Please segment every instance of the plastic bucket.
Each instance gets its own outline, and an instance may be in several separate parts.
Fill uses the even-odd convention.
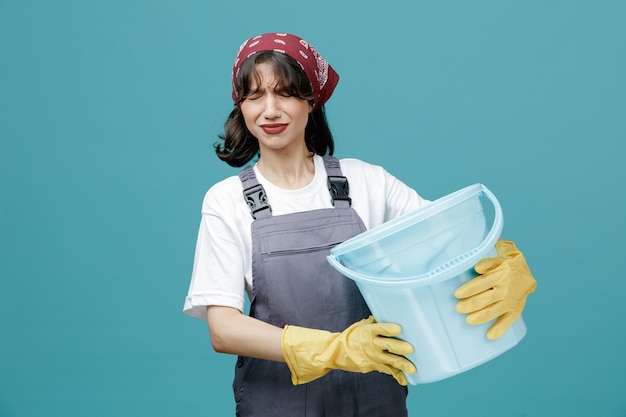
[[[482,184],[474,184],[434,201],[427,205],[365,232],[333,248],[328,257],[329,263],[345,276],[354,280],[377,321],[399,323],[403,330],[399,337],[411,343],[416,350],[408,358],[416,365],[417,373],[406,376],[410,384],[429,383],[450,377],[480,365],[498,356],[519,343],[526,333],[526,325],[521,316],[504,335],[495,341],[488,340],[485,335],[491,323],[475,326],[465,323],[466,316],[457,312],[455,308],[458,301],[453,294],[457,287],[475,277],[473,266],[482,258],[496,255],[494,246],[502,231],[503,220],[501,207],[494,195]],[[494,217],[489,228],[487,224],[487,213]]]

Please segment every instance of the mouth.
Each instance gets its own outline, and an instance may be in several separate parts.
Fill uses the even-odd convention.
[[[265,124],[260,126],[263,131],[268,134],[278,134],[284,131],[288,126],[288,124],[280,123],[282,124]]]

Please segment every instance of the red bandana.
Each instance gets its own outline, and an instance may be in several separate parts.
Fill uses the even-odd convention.
[[[232,95],[233,100],[237,102],[237,93],[235,85],[237,74],[243,62],[254,53],[265,51],[274,51],[284,53],[297,61],[305,73],[312,87],[314,95],[314,108],[320,108],[329,99],[339,79],[338,75],[323,57],[310,45],[305,41],[297,36],[285,33],[268,33],[250,38],[241,45],[234,64],[232,75],[233,88]]]

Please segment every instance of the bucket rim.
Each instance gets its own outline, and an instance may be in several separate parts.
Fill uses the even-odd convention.
[[[417,209],[397,217],[379,226],[366,231],[338,245],[331,249],[331,254],[337,257],[358,249],[370,244],[372,240],[376,240],[384,238],[414,224],[414,223],[428,219],[436,215],[443,210],[461,203],[487,189],[483,184],[477,183],[458,190],[443,197],[437,199]]]
[[[336,270],[354,281],[363,282],[385,286],[399,286],[410,287],[430,285],[452,278],[472,268],[476,262],[486,256],[494,247],[501,234],[503,227],[503,218],[501,206],[495,196],[483,184],[474,184],[443,197],[424,207],[428,207],[435,203],[448,197],[457,203],[461,202],[475,195],[479,192],[484,192],[495,207],[495,216],[491,229],[480,244],[474,248],[452,259],[424,274],[401,277],[381,277],[367,275],[347,268],[338,258],[347,252],[339,253],[334,252],[340,245],[332,249],[326,259]],[[406,217],[413,222],[420,217]],[[429,218],[432,214],[420,220]],[[362,233],[360,236],[364,235],[370,231]],[[361,243],[357,248],[363,247]],[[422,211],[421,208],[415,211]],[[455,204],[451,203],[449,207]],[[397,229],[393,228],[395,233]],[[388,235],[384,234],[379,237]]]
[[[432,285],[455,277],[469,270],[468,263],[470,268],[478,261],[486,256],[492,249],[497,238],[486,245],[482,245],[439,266],[428,273],[419,275],[402,277],[378,277],[366,275],[348,268],[344,266],[341,262],[331,255],[327,256],[328,262],[341,273],[345,276],[357,282],[372,284],[380,286],[391,287],[397,286],[406,288]]]

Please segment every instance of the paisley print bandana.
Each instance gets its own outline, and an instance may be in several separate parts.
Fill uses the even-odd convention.
[[[237,102],[236,80],[238,72],[243,62],[254,53],[265,51],[276,51],[287,55],[294,59],[302,68],[311,84],[314,95],[314,108],[320,108],[330,97],[339,80],[339,76],[323,57],[309,44],[304,40],[294,35],[285,33],[266,33],[249,39],[240,46],[234,65],[232,73],[232,82],[233,86],[232,95],[233,100]]]

